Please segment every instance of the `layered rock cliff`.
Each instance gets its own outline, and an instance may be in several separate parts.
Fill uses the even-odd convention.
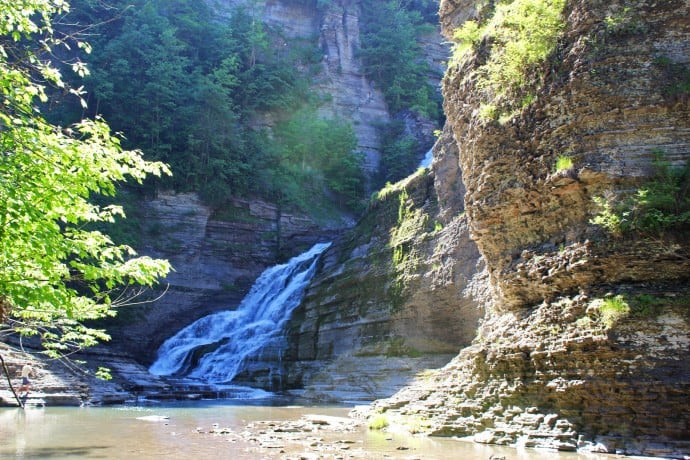
[[[543,78],[535,83],[536,96],[507,118],[496,120],[480,116],[486,93],[478,84],[477,72],[491,52],[491,41],[479,42],[477,51],[449,67],[443,86],[447,119],[457,141],[462,177],[467,189],[464,201],[471,234],[486,262],[493,294],[477,336],[447,367],[372,408],[402,423],[408,418],[427,420],[425,431],[439,435],[470,436],[477,442],[643,454],[682,458],[690,453],[690,370],[687,359],[690,343],[690,251],[686,225],[663,232],[630,231],[621,235],[594,224],[596,217],[616,207],[624,219],[637,209],[620,209],[622,203],[636,203],[630,197],[655,179],[655,163],[661,155],[668,166],[683,168],[690,157],[690,113],[687,83],[690,72],[689,5],[686,1],[601,2],[597,0],[573,0],[566,3],[564,28],[555,50],[541,68]],[[483,19],[471,1],[443,0],[440,18],[447,38],[467,19]],[[554,165],[561,154],[571,158],[574,165],[559,172]],[[687,193],[687,182],[678,193]]]
[[[323,399],[367,399],[388,395],[424,368],[436,368],[446,363],[458,349],[468,344],[474,336],[482,310],[475,299],[481,298],[485,275],[479,253],[469,237],[469,230],[461,199],[463,190],[456,160],[457,155],[451,133],[447,132],[436,146],[436,169],[446,171],[453,180],[439,182],[433,173],[423,170],[404,181],[380,191],[355,229],[336,241],[324,258],[320,274],[313,282],[301,307],[294,313],[288,335],[291,345],[285,359],[295,362],[288,370],[293,385],[306,385],[308,396]]]

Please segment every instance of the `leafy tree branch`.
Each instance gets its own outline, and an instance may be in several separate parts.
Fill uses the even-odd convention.
[[[4,5],[0,14],[0,61],[0,91],[4,95],[0,111],[0,286],[0,331],[39,336],[50,355],[59,356],[109,338],[104,331],[86,326],[85,321],[115,315],[117,305],[127,301],[122,296],[122,289],[131,286],[151,287],[170,270],[169,262],[140,256],[129,246],[115,244],[107,234],[89,228],[92,223],[111,223],[123,214],[120,207],[94,205],[93,195],[115,196],[117,184],[127,181],[141,182],[149,175],[170,174],[164,163],[146,161],[140,151],[122,149],[120,138],[112,134],[108,125],[101,119],[85,119],[65,129],[47,122],[39,107],[48,100],[46,86],[69,89],[50,57],[68,46],[88,47],[80,41],[67,41],[54,33],[54,17],[69,12],[69,4],[62,0],[18,0]]]

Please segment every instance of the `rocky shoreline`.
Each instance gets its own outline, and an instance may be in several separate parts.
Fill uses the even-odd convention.
[[[408,417],[397,418],[386,414],[386,425],[380,429],[368,429],[372,419],[372,406],[365,405],[357,407],[345,417],[316,414],[307,414],[293,420],[272,420],[252,421],[240,429],[219,423],[199,427],[183,435],[208,442],[222,441],[241,446],[244,452],[266,459],[296,460],[325,459],[422,459],[435,458],[421,448],[420,443],[428,439],[424,420],[413,420]],[[112,381],[99,380],[62,362],[39,360],[22,350],[0,343],[0,353],[5,361],[15,388],[19,385],[18,376],[22,366],[28,361],[36,373],[28,396],[21,398],[26,407],[146,405],[154,401],[187,401],[219,398],[217,390],[198,386],[194,388],[177,386],[148,374],[145,367],[122,358],[109,361],[117,377]],[[549,420],[535,411],[528,410],[518,416],[530,430],[533,438],[554,436],[554,430],[559,430],[567,443],[573,431],[556,423],[549,425]],[[0,407],[17,407],[17,403],[5,382],[0,388]],[[589,443],[574,443],[565,450],[594,454],[599,452]],[[152,423],[175,424],[166,415],[150,415],[139,419]],[[465,439],[454,438],[454,442],[494,444],[496,440],[469,437]],[[376,435],[378,442],[375,454],[363,439]],[[553,451],[564,450],[562,445],[553,445]],[[491,457],[482,453],[483,458],[511,458],[507,456]],[[551,426],[550,432],[541,428]],[[533,447],[526,443],[519,447]],[[129,381],[122,380],[125,373]]]
[[[236,443],[240,442],[248,444],[247,451],[255,453],[263,458],[304,459],[369,458],[367,452],[360,446],[361,442],[356,441],[346,436],[359,430],[363,424],[359,421],[349,418],[319,415],[306,415],[295,421],[259,421],[248,424],[243,431],[234,431],[230,428],[215,426],[208,430],[199,427],[196,431],[200,437],[217,436],[222,436],[230,442]],[[335,434],[343,435],[333,440]]]

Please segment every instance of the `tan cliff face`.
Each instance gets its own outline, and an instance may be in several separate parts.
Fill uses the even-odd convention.
[[[622,13],[627,5],[584,1],[566,4],[567,27],[556,59],[531,105],[507,122],[482,122],[477,115],[482,100],[471,76],[477,61],[471,59],[449,69],[444,82],[445,109],[461,150],[460,160],[467,189],[466,201],[474,238],[487,261],[492,278],[503,296],[503,306],[523,306],[564,293],[575,293],[590,285],[625,282],[679,281],[688,277],[687,246],[674,257],[672,245],[648,240],[617,241],[615,250],[608,244],[596,244],[606,236],[589,221],[599,212],[593,198],[601,196],[614,197],[639,185],[640,180],[651,173],[656,152],[661,151],[670,163],[682,166],[688,157],[688,98],[667,97],[664,85],[671,85],[658,61],[663,57],[681,65],[688,65],[687,24],[677,20],[688,7],[687,2],[641,2],[633,11]],[[606,19],[618,14],[638,29],[618,34],[606,30]],[[449,7],[454,2],[443,2],[445,34],[452,37],[453,18],[464,15]],[[553,172],[558,156],[568,155],[574,163],[569,171]],[[539,261],[547,256],[552,259],[546,265]]]
[[[654,160],[661,152],[668,163],[682,168],[690,157],[690,97],[671,88],[689,75],[690,61],[690,5],[685,1],[606,2],[573,0],[566,3],[564,31],[533,101],[509,120],[485,121],[479,115],[482,99],[475,74],[488,48],[449,68],[443,86],[446,113],[458,147],[462,178],[467,190],[464,200],[472,236],[488,267],[494,295],[473,344],[437,374],[375,404],[371,412],[385,411],[390,421],[404,424],[411,418],[428,420],[424,429],[430,434],[470,436],[477,442],[602,452],[617,452],[679,458],[690,454],[690,368],[686,357],[690,348],[690,244],[682,232],[612,234],[591,222],[602,209],[594,202],[597,196],[618,203],[654,176]],[[463,21],[476,17],[475,2],[443,0],[440,19],[448,38]],[[568,154],[574,165],[563,172],[554,170],[557,156]]]

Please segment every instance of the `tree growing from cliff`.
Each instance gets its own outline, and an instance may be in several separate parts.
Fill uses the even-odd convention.
[[[365,0],[362,15],[362,42],[359,54],[363,61],[365,74],[382,88],[387,103],[392,112],[409,109],[435,120],[440,117],[440,100],[436,95],[434,88],[428,83],[429,67],[424,58],[418,42],[418,36],[434,26],[429,23],[425,23],[422,14],[414,8],[421,8],[423,1],[416,5],[407,5],[403,2],[392,1],[382,2]]]
[[[137,256],[130,247],[114,244],[108,235],[93,229],[94,224],[112,221],[123,213],[120,207],[94,205],[93,195],[114,195],[116,184],[131,179],[140,182],[149,174],[159,175],[169,171],[164,164],[144,161],[141,152],[122,150],[119,139],[102,119],[84,120],[68,128],[47,123],[38,106],[47,101],[47,87],[79,95],[80,91],[67,87],[54,61],[65,47],[89,48],[84,42],[55,33],[54,18],[69,11],[69,4],[63,0],[14,0],[3,3],[0,12],[0,91],[3,97],[0,107],[0,332],[39,336],[49,354],[60,357],[75,348],[92,345],[108,338],[107,334],[86,324],[90,320],[114,315],[118,305],[127,301],[127,287],[151,286],[171,269],[166,261]],[[88,72],[79,60],[66,63],[75,72],[84,75]]]

